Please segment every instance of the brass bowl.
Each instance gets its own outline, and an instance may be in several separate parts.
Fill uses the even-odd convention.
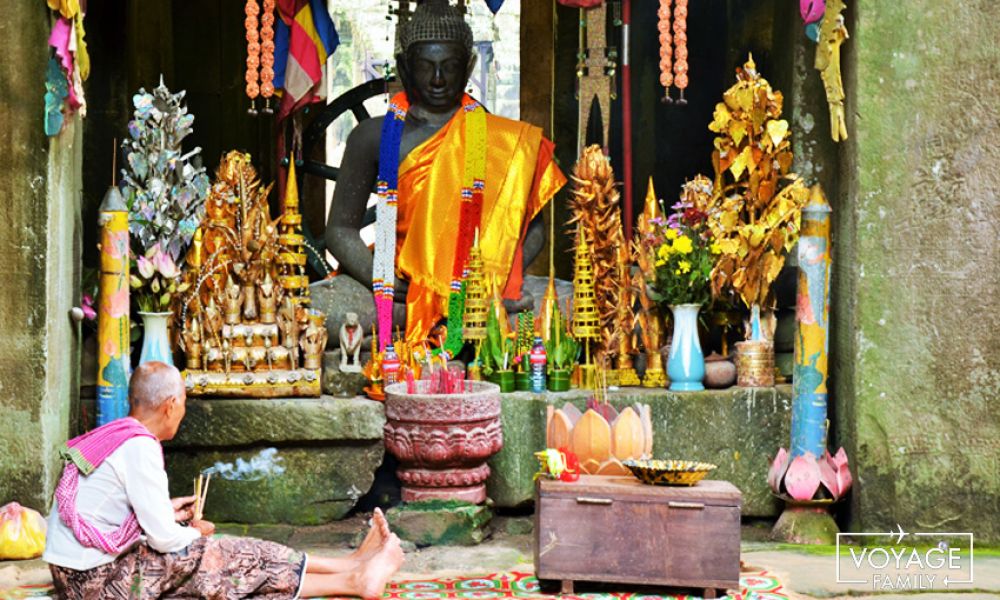
[[[635,460],[629,459],[622,462],[642,483],[653,485],[667,485],[692,486],[696,484],[717,467],[713,464],[695,461],[681,460]]]

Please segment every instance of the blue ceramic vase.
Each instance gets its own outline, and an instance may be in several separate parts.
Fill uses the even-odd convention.
[[[684,304],[670,306],[673,316],[674,329],[670,349],[667,370],[670,381],[670,391],[695,391],[705,389],[702,382],[705,375],[705,368],[704,357],[701,349],[697,326],[698,314],[700,310],[700,304]]]
[[[168,332],[168,325],[172,312],[140,312],[143,322],[143,341],[139,363],[158,361],[173,366],[173,361]]]

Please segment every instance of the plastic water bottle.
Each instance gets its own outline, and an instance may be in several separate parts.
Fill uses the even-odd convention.
[[[383,381],[383,385],[386,386],[400,381],[400,376],[401,362],[399,357],[395,352],[392,344],[388,344],[385,350],[382,363]]]
[[[547,359],[545,347],[541,338],[536,336],[531,350],[529,355],[531,391],[535,393],[543,393],[546,389],[546,375]]]

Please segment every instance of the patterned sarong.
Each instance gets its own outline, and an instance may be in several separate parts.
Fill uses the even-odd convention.
[[[142,542],[110,563],[85,571],[81,571],[50,565],[56,592],[65,600],[87,600],[99,598],[105,600],[199,599],[230,600],[249,598],[267,600],[286,600],[297,597],[305,573],[306,555],[277,543],[249,538],[224,536],[215,538],[199,538],[184,550],[165,554],[154,551]]]

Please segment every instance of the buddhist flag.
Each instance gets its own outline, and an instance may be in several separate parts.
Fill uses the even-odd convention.
[[[279,121],[295,110],[305,105],[324,100],[326,96],[325,83],[327,58],[332,54],[339,43],[339,38],[327,8],[325,0],[278,0],[277,5],[279,15],[275,35],[275,70],[274,86],[282,95],[277,117]]]

